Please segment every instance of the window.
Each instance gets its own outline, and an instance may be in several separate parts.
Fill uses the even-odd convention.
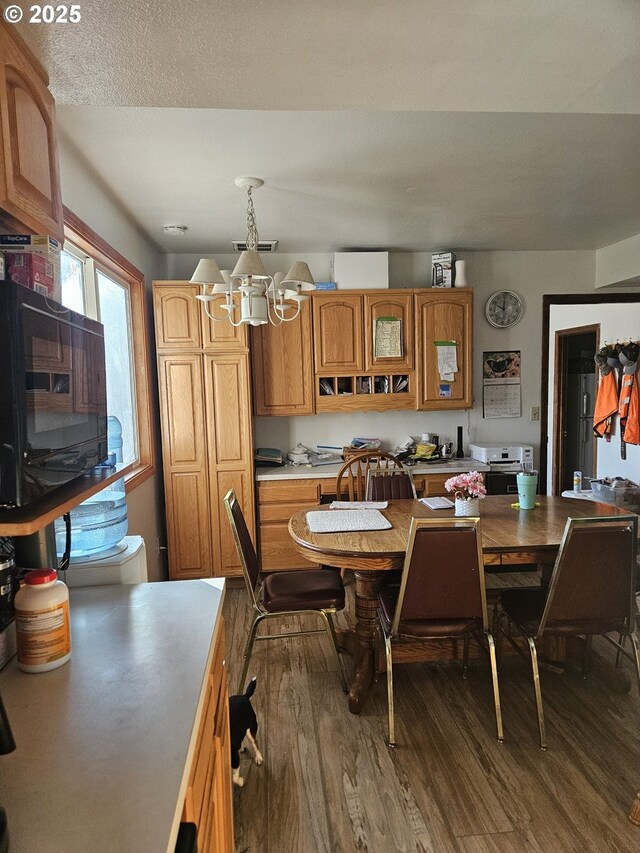
[[[122,426],[122,462],[128,466],[127,487],[131,488],[153,473],[153,463],[146,330],[144,307],[144,276],[72,213],[65,208],[65,241],[61,259],[62,302],[69,308],[101,321],[105,330],[105,344],[108,412],[118,418]]]

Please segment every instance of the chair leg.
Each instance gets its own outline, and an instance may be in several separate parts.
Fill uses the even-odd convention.
[[[635,660],[636,668],[636,673],[638,681],[638,686],[640,691],[640,642],[635,634],[636,633],[631,632],[631,637]]]
[[[469,654],[470,638],[470,633],[465,633],[463,637],[463,678],[467,679],[468,673]]]
[[[388,709],[388,743],[389,747],[395,747],[394,703],[392,663],[392,650],[390,638],[384,633],[387,679]]]
[[[259,623],[266,617],[260,613],[255,619],[250,630],[245,647],[243,658],[243,667],[238,690],[238,695],[243,693],[254,643]]]
[[[622,655],[622,649],[618,647],[616,654],[615,665],[616,669],[620,667]],[[618,641],[620,646],[624,648],[626,641],[626,635],[620,632]]]
[[[324,620],[331,646],[335,654],[338,670],[342,685],[343,692],[348,694],[348,689],[346,675],[343,660],[339,650],[337,638],[333,621],[332,614],[320,610],[320,614]]]
[[[497,738],[501,743],[504,739],[500,698],[499,691],[496,652],[494,639],[491,633],[487,633],[487,637],[491,667],[491,671],[493,688],[496,722],[497,732]]]
[[[533,638],[527,637],[531,658],[532,674],[538,722],[540,742],[540,746],[543,750],[547,748],[543,708],[536,648]]]
[[[585,637],[585,642],[583,654],[582,667],[582,679],[585,680],[590,669],[591,658],[592,642],[593,637],[589,633]]]

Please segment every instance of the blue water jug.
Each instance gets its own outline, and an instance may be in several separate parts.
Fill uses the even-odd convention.
[[[71,558],[97,554],[114,546],[127,534],[128,520],[124,477],[122,477],[82,503],[71,511]],[[108,450],[115,453],[117,463],[122,461],[122,427],[117,417],[109,416],[107,426]],[[55,523],[57,553],[60,557],[64,553],[65,539],[65,527],[63,519],[59,518]]]

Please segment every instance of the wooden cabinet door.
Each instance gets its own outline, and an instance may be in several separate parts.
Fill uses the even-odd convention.
[[[201,314],[203,310],[199,301],[194,298],[201,291],[199,286],[181,282],[154,283],[154,309],[157,349],[188,350],[200,349],[202,345],[201,328]]]
[[[314,378],[312,358],[311,301],[303,302],[299,317],[276,327],[265,325],[252,329],[251,339],[254,411],[256,415],[306,415],[314,413]]]
[[[208,577],[212,576],[211,521],[204,411],[204,385],[202,371],[202,356],[197,354],[159,356],[159,384],[168,545],[169,569],[171,579]]]
[[[232,353],[216,355],[205,355],[205,394],[207,402],[207,435],[209,466],[209,488],[211,497],[212,523],[215,527],[213,538],[215,575],[241,575],[242,568],[223,504],[224,495],[232,488],[236,493],[251,535],[254,540],[253,441],[252,437],[248,353]]]
[[[62,241],[64,236],[56,135],[54,101],[47,88],[47,75],[18,36],[3,22],[0,26],[0,125],[2,138],[1,157],[0,206],[16,221],[36,233],[51,235]]]
[[[365,371],[395,372],[412,371],[414,363],[414,339],[413,294],[400,292],[389,291],[384,294],[377,293],[364,295]],[[388,357],[377,354],[376,347],[376,335],[377,323],[383,318],[392,318],[400,321],[400,332],[401,352],[399,356]]]
[[[418,379],[418,397],[417,408],[438,410],[471,408],[472,404],[473,306],[473,291],[465,289],[430,289],[416,295],[416,330],[418,361],[417,369]],[[442,379],[438,367],[438,357],[436,341],[455,341],[458,371],[451,382]]]
[[[362,332],[363,326],[363,303],[361,294],[345,294],[333,292],[324,294],[316,294],[312,295],[313,311],[313,328],[315,363],[315,372],[335,375],[362,372],[364,364]]]
[[[204,306],[198,301],[201,318],[203,347],[208,350],[215,350],[228,352],[234,348],[246,348],[248,344],[247,325],[233,326],[228,319],[228,312],[221,307],[224,302],[224,295],[218,299],[207,303],[207,309],[211,315],[217,319],[211,319],[206,312]]]

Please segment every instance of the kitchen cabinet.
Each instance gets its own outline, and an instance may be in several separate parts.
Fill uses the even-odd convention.
[[[316,294],[312,295],[315,368],[316,374],[327,375],[343,375],[364,370],[363,336],[363,304],[361,294],[334,292]]]
[[[312,294],[315,367],[315,412],[379,411],[415,408],[416,397],[414,363],[414,326],[412,316],[413,300],[411,291],[371,291],[365,292]],[[384,316],[401,320],[401,355],[392,357],[383,357],[375,352],[375,323]]]
[[[48,75],[13,28],[0,20],[0,206],[4,227],[18,232],[25,231],[53,236],[60,241],[64,239],[63,216],[58,161],[54,101],[48,89]]]
[[[414,364],[414,333],[413,310],[413,292],[392,290],[381,293],[379,291],[364,295],[364,330],[365,352],[365,370],[369,372],[391,372],[398,373],[412,371]],[[377,354],[375,346],[376,323],[382,318],[391,318],[400,321],[401,355],[392,357],[384,357]]]
[[[156,344],[158,350],[192,350],[201,349],[226,351],[229,346],[247,347],[247,335],[245,326],[234,327],[228,322],[214,321],[207,316],[200,302],[195,297],[202,292],[199,285],[176,281],[166,281],[158,288],[154,297],[154,312],[156,332]],[[228,315],[220,307],[223,297],[217,302],[209,302],[209,313],[222,319]]]
[[[253,375],[253,393],[254,411],[256,415],[306,415],[314,413],[314,384],[312,330],[311,321],[311,299],[302,304],[299,316],[294,320],[276,326],[266,325],[253,328],[251,336],[251,348]]]
[[[233,814],[230,748],[228,675],[225,658],[224,625],[222,617],[211,667],[208,677],[202,715],[186,792],[182,820],[197,825],[197,853],[232,853],[234,848],[233,837]]]
[[[228,324],[212,324],[195,298],[200,289],[191,283],[154,282],[154,309],[155,313],[168,553],[170,578],[177,579],[241,575],[241,566],[222,502],[227,491],[233,487],[239,497],[250,532],[254,530],[253,440],[250,397],[249,359],[245,329],[236,330]]]
[[[415,312],[417,351],[417,409],[442,410],[471,408],[473,402],[472,371],[473,341],[473,291],[469,289],[438,289],[432,288],[415,294]],[[452,341],[456,348],[458,370],[453,381],[442,380],[438,367],[438,358],[436,341]]]

